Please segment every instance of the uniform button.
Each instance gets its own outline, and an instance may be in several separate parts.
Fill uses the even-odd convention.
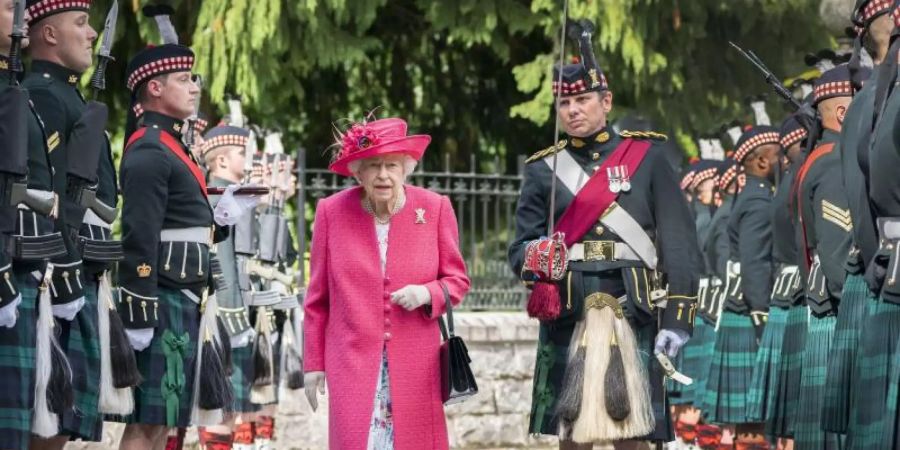
[[[385,304],[384,309],[384,310],[386,313],[390,313],[392,310],[392,308],[390,304]]]
[[[384,323],[386,327],[390,327],[391,326],[391,322],[390,319],[386,319],[385,318]]]
[[[597,226],[595,229],[596,234],[601,235],[603,234],[605,230],[604,227],[600,226]]]
[[[390,332],[386,332],[385,334],[384,332],[384,340],[386,341],[390,341],[392,336]]]
[[[592,155],[592,159],[595,161],[599,160],[600,158],[600,154],[598,153],[593,153]]]

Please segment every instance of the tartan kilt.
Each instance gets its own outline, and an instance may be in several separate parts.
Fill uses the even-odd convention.
[[[15,325],[12,329],[0,327],[0,379],[3,383],[3,394],[0,398],[0,448],[12,450],[25,450],[29,448],[32,424],[32,415],[35,399],[35,363],[37,304],[39,283],[28,271],[13,268],[13,276],[16,287],[22,296],[20,304],[17,309],[18,317]]]
[[[891,367],[890,384],[888,391],[886,410],[886,416],[887,420],[884,429],[884,436],[882,441],[887,448],[895,449],[900,448],[900,350],[894,356]],[[900,345],[899,341],[896,345]]]
[[[782,351],[782,355],[779,366],[779,383],[776,389],[776,394],[773,407],[774,413],[766,423],[765,433],[769,436],[790,438],[793,436],[797,413],[800,391],[801,373],[808,329],[809,314],[806,305],[794,305],[789,308],[785,330]]]
[[[898,353],[898,337],[900,337],[900,305],[889,303],[877,298],[869,302],[866,323],[860,334],[860,350],[857,355],[855,374],[855,399],[851,407],[847,433],[847,449],[860,449],[883,448],[883,438],[887,416],[887,404],[886,400],[891,383],[889,371],[892,361]]]
[[[704,398],[703,409],[709,422],[720,424],[736,424],[749,423],[747,416],[747,397],[757,350],[756,336],[750,317],[729,311],[723,311],[721,315]]]
[[[857,357],[861,331],[865,322],[867,307],[874,300],[862,275],[848,275],[843,288],[841,303],[838,312],[834,338],[827,370],[822,423],[823,429],[838,433],[846,433],[848,424],[849,413],[853,400],[855,381],[854,365]]]
[[[681,387],[682,394],[680,399],[669,398],[672,404],[688,404],[699,407],[702,402],[703,391],[702,387],[705,383],[705,379],[708,374],[711,350],[711,343],[714,344],[715,336],[715,328],[698,317],[695,321],[693,336],[682,351],[683,361],[679,368],[681,372],[695,381],[690,385]],[[670,386],[677,383],[670,379],[666,381]]]
[[[810,319],[803,362],[800,389],[798,412],[794,433],[795,450],[823,450],[840,448],[839,435],[821,430],[821,420],[824,401],[824,393],[826,372],[837,319],[834,315],[820,318],[812,317]]]
[[[768,422],[774,414],[774,401],[779,383],[779,368],[787,322],[788,308],[771,307],[767,321],[757,353],[747,400],[748,404],[747,418],[755,422]]]
[[[233,370],[231,376],[231,380],[234,390],[234,396],[233,411],[237,413],[245,413],[256,412],[260,410],[261,406],[250,401],[250,395],[254,373],[253,348],[252,343],[246,346],[232,349],[232,360]]]
[[[74,396],[73,408],[60,415],[60,434],[87,441],[99,442],[102,438],[103,415],[99,411],[100,347],[98,324],[98,282],[91,276],[86,276],[84,288],[85,304],[72,321],[56,319],[60,330],[58,338],[61,347],[66,355],[72,370],[73,377],[72,381]]]
[[[537,357],[533,384],[532,403],[529,426],[529,434],[558,435],[559,427],[556,406],[559,394],[562,390],[563,380],[568,359],[568,351],[575,324],[560,327],[541,323],[540,327]],[[655,323],[636,327],[632,321],[632,328],[635,334],[642,362],[647,366],[647,372],[650,379],[651,403],[656,425],[653,433],[639,439],[666,442],[671,441],[674,437],[664,379],[664,371],[653,355],[655,337],[657,330]]]
[[[135,406],[133,414],[124,418],[125,422],[152,425],[163,425],[171,427],[186,427],[190,425],[200,320],[200,312],[199,305],[176,289],[158,287],[159,320],[149,347],[136,353],[137,366],[143,378],[143,383],[135,389]],[[164,385],[167,371],[164,337],[166,330],[178,337],[187,337],[180,360],[182,364],[184,379],[180,389],[175,390],[177,402],[176,415],[174,423],[167,423],[167,411]]]

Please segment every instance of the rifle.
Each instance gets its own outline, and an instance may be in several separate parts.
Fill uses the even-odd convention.
[[[193,151],[193,148],[196,142],[195,135],[196,124],[199,117],[200,99],[199,96],[195,103],[193,113],[186,121],[187,125],[187,129],[184,135],[184,142],[187,147]],[[195,75],[194,82],[202,92],[203,82],[201,75]]]

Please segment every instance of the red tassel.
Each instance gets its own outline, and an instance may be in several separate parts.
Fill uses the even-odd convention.
[[[529,316],[543,321],[554,320],[560,316],[560,295],[558,286],[554,283],[542,282],[535,282],[531,293],[528,300],[527,311]]]

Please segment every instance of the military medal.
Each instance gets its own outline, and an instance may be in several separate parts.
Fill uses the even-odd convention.
[[[611,193],[618,194],[621,190],[621,182],[618,177],[618,173],[617,168],[612,168],[607,168],[607,173],[609,181],[609,189]]]
[[[630,178],[628,172],[627,166],[619,166],[621,178],[621,190],[624,192],[629,192],[631,188]]]

